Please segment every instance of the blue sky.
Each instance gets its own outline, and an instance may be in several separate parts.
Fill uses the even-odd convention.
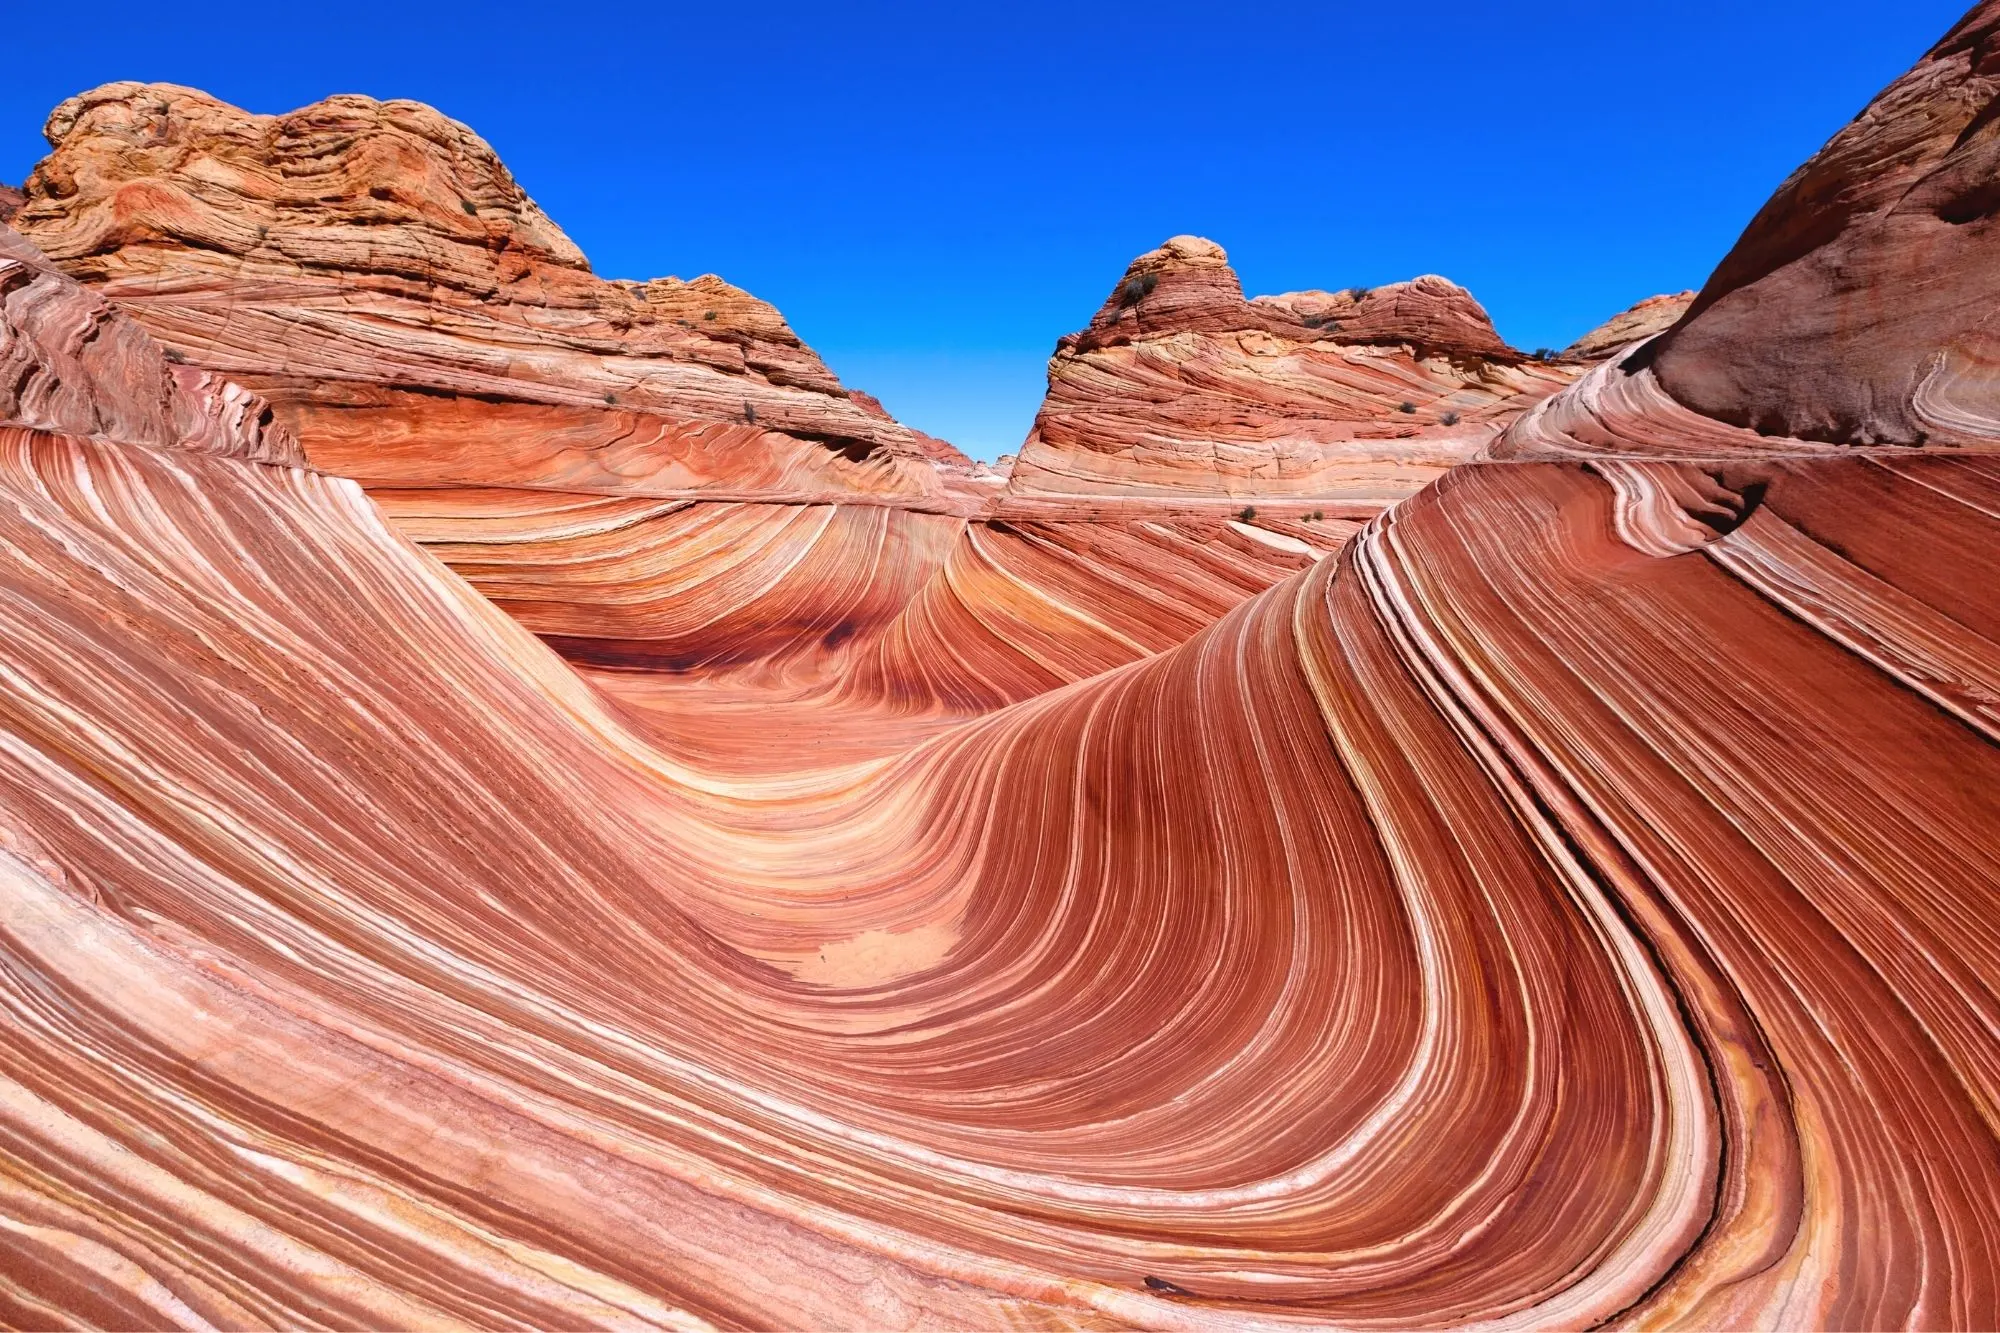
[[[122,77],[191,84],[256,111],[276,113],[343,90],[426,100],[476,128],[607,277],[715,272],[775,303],[847,383],[874,392],[899,416],[984,458],[1015,448],[1032,420],[1053,342],[1088,319],[1131,257],[1177,232],[1202,233],[1226,246],[1250,293],[1380,283],[1436,271],[1470,287],[1517,346],[1562,345],[1641,296],[1698,285],[1776,184],[1949,27],[1970,0],[1674,0],[1669,4],[1358,3],[810,5],[761,0],[685,5],[129,5],[104,0],[85,9],[25,4],[8,15],[9,70],[0,84],[0,178],[18,183],[45,149],[38,130],[51,106],[70,93]]]

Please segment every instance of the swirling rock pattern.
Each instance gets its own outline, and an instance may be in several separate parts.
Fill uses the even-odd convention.
[[[121,400],[134,384],[229,400],[222,381],[181,382],[143,334],[79,341],[75,314],[104,307],[22,254],[34,276],[0,300],[11,364],[32,368],[0,434],[0,1322],[22,1326],[1311,1327],[1991,1327],[2000,1322],[2000,436],[1910,450],[1768,435],[1694,412],[1637,356],[1610,359],[1515,423],[1491,450],[1371,520],[1228,515],[1213,494],[1104,493],[1051,518],[1052,497],[1010,490],[983,519],[913,504],[361,486],[287,458],[223,449]]]

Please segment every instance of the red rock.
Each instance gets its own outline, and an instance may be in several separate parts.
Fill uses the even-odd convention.
[[[1501,443],[1360,528],[1332,520],[1227,516],[1195,485],[1152,498],[1009,495],[981,522],[883,497],[822,505],[438,486],[375,492],[278,455],[279,432],[228,431],[241,390],[177,372],[144,332],[7,239],[0,290],[0,1150],[0,1325],[1054,1327],[1992,1327],[2000,1323],[2000,1037],[2000,430],[1920,451],[1761,435],[1675,401],[1643,357],[1611,357],[1513,423]],[[1175,285],[1192,319],[1223,310],[1216,265],[1197,249]],[[1230,338],[1212,327],[1078,352],[1086,369],[1153,341]]]
[[[132,318],[58,274],[38,252],[10,230],[0,226],[0,423],[154,449],[184,450],[270,463],[304,464],[299,447],[263,399],[164,352]]]
[[[9,222],[24,200],[23,192],[13,187],[0,182],[0,225]]]
[[[1994,387],[2000,344],[1986,327],[2000,295],[2000,123],[1994,114],[2000,77],[2000,4],[1982,0],[1930,52],[1786,181],[1715,271],[1683,323],[1652,349],[1661,385],[1676,399],[1699,413],[1769,434],[1848,444],[1951,443],[1983,439],[2000,410]]]
[[[1692,290],[1679,293],[1659,295],[1645,299],[1592,330],[1563,351],[1562,355],[1567,359],[1593,361],[1601,360],[1623,350],[1635,343],[1666,331],[1682,317],[1693,303],[1696,295]]]

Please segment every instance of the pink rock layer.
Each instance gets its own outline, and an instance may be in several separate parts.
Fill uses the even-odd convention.
[[[1383,508],[1480,450],[1506,422],[1568,381],[1574,371],[1534,363],[1504,344],[1472,296],[1441,278],[1426,277],[1365,292],[1304,292],[1246,300],[1220,246],[1198,237],[1179,237],[1135,260],[1086,330],[1063,339],[1050,363],[1048,396],[1011,472],[1007,495],[1018,502],[1076,497],[1210,498],[1219,506],[1261,496]]]
[[[1513,424],[1493,449],[1359,528],[1281,505],[1233,519],[1198,489],[1071,500],[1060,521],[1012,491],[983,522],[884,498],[812,505],[425,485],[376,493],[276,454],[282,434],[216,436],[240,389],[182,377],[134,325],[10,247],[0,317],[20,382],[0,429],[0,1077],[0,1323],[19,1326],[1304,1327],[1992,1327],[2000,1323],[2000,913],[2000,431],[1919,450],[1770,436],[1694,412],[1631,356],[1608,360]]]

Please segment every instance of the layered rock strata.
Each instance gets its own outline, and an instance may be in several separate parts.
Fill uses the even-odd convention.
[[[225,381],[182,377],[149,339],[10,242],[0,312],[17,391],[0,422],[0,995],[0,1322],[18,1326],[1305,1327],[1991,1327],[2000,1323],[2000,928],[2000,432],[1892,449],[1768,434],[1692,411],[1640,356],[1615,357],[1514,423],[1500,443],[1360,529],[1335,557],[1258,517],[972,522],[888,500],[799,507],[598,494],[560,517],[523,489],[379,491],[299,465],[277,426],[246,430]],[[604,634],[632,604],[547,602],[515,573],[564,561],[658,583],[643,632]],[[672,659],[577,668],[521,622],[589,659],[652,640]],[[1951,304],[1895,333],[1941,351],[1960,335]]]
[[[1512,417],[1566,383],[1573,371],[1534,362],[1505,345],[1470,294],[1436,276],[1364,291],[1294,293],[1246,300],[1221,248],[1199,237],[1179,237],[1135,260],[1086,330],[1063,339],[1050,363],[1048,396],[1010,474],[1008,501],[1037,509],[1060,497],[1138,497],[1227,503],[1253,497],[1325,502],[1367,517],[1476,452]]]
[[[116,302],[178,354],[266,395],[320,467],[372,483],[510,485],[618,494],[875,495],[934,500],[947,486],[934,462],[973,470],[957,452],[854,400],[772,307],[713,276],[639,283],[603,281],[472,131],[423,105],[340,95],[283,116],[254,116],[188,88],[119,82],[66,101],[48,119],[51,152],[30,178],[13,224],[62,268]]]

